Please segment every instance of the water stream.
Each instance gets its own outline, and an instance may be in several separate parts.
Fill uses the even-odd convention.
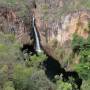
[[[40,45],[40,43],[38,35],[36,29],[35,22],[35,18],[33,16],[33,27],[35,35],[35,40],[36,40],[35,44],[36,42],[36,46],[35,49],[36,47],[36,52],[41,53],[42,51]]]

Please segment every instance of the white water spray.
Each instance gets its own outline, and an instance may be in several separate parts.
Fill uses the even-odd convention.
[[[39,53],[43,52],[42,51],[40,45],[39,37],[38,36],[35,25],[35,18],[33,16],[33,27],[35,35],[36,43],[36,51]]]

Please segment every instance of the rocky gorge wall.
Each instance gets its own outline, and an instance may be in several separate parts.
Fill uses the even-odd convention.
[[[33,5],[31,4],[32,2],[32,0],[28,3],[30,8],[32,5],[33,7],[30,9],[32,9],[34,16],[35,16],[37,29],[39,33],[42,46],[44,49],[47,45],[50,50],[50,48],[49,44],[54,41],[56,41],[61,45],[65,45],[65,43],[71,43],[69,42],[73,39],[72,38],[73,33],[77,32],[79,35],[85,37],[83,38],[87,38],[88,34],[88,24],[90,16],[90,10],[87,8],[81,8],[83,4],[84,3],[81,3],[82,0],[77,1],[75,0],[67,0],[67,3],[66,0],[54,0],[56,1],[48,0],[37,0],[33,2]],[[18,11],[19,13],[21,8],[18,10],[16,10],[17,8],[12,9],[14,8],[1,7],[0,10],[0,30],[7,32],[9,31],[15,35],[17,39],[18,40],[24,44],[26,44],[30,42],[30,36],[34,36],[30,34],[32,27],[32,14],[29,9],[27,5],[25,6],[28,8],[28,12],[25,12],[26,16],[24,14],[23,18],[17,15]],[[33,9],[34,6],[35,6],[35,9]]]
[[[66,42],[67,41],[71,40],[72,39],[72,35],[76,32],[81,36],[84,36],[82,37],[87,38],[88,34],[88,24],[90,17],[90,11],[86,11],[88,10],[84,11],[79,11],[73,12],[68,14],[62,18],[61,18],[59,22],[54,22],[50,24],[47,22],[48,23],[41,21],[36,15],[36,19],[38,30],[42,30],[40,31],[39,31],[41,36],[41,40],[42,42],[44,37],[45,39],[45,34],[47,34],[48,41],[51,41],[55,39],[62,44]],[[44,31],[45,30],[47,31]]]
[[[7,33],[7,34],[11,33],[11,34],[15,35],[15,36],[17,40],[18,41],[22,43],[22,44],[26,44],[30,42],[30,37],[29,32],[30,32],[28,28],[30,27],[26,26],[26,22],[21,18],[17,15],[17,12],[21,12],[17,10],[12,10],[14,9],[10,7],[10,8],[5,6],[1,6],[3,7],[0,7],[0,32]]]
[[[38,0],[36,1],[37,7],[34,11],[36,20],[37,27],[40,34],[40,37],[43,45],[44,44],[45,46],[45,43],[53,41],[54,39],[58,41],[58,42],[62,44],[61,45],[73,39],[72,38],[73,33],[77,32],[79,35],[85,37],[83,38],[87,38],[88,34],[88,24],[90,17],[90,10],[86,8],[85,9],[83,4],[82,1],[83,0],[76,1],[74,0],[70,1],[72,0],[67,0],[67,2],[64,0],[56,0],[52,2],[49,0],[41,0],[43,1]],[[82,4],[83,6],[82,8]],[[80,7],[77,7],[78,6]]]

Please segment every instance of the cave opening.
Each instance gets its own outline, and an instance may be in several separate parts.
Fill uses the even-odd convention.
[[[36,52],[34,46],[35,45],[26,44],[25,43],[21,49],[21,52],[29,54],[30,53],[31,53],[33,54],[31,55],[36,54]]]

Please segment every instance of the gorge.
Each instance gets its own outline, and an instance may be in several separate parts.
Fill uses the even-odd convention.
[[[3,0],[0,1],[0,90],[90,90],[90,4],[89,6],[90,2],[89,0],[84,1],[82,0],[52,0],[19,0],[21,1],[12,0],[14,1],[8,0],[1,1]]]
[[[56,75],[59,75],[59,77],[62,73],[62,77],[64,82],[68,82],[70,77],[74,79],[74,83],[77,85],[77,89],[81,90],[80,89],[82,84],[82,79],[81,79],[76,71],[67,71],[63,68],[61,66],[59,62],[52,57],[50,56],[46,53],[45,52],[45,51],[42,52],[43,49],[41,49],[40,44],[39,37],[37,36],[39,36],[37,32],[35,24],[35,20],[33,16],[33,29],[31,30],[34,30],[35,35],[34,33],[35,37],[34,35],[35,39],[36,43],[35,42],[36,46],[35,44],[36,48],[35,49],[37,50],[33,51],[32,51],[34,47],[32,47],[28,45],[24,45],[22,49],[22,51],[26,50],[30,52],[31,50],[34,54],[36,51],[37,54],[41,53],[45,53],[47,56],[47,60],[43,61],[43,64],[41,64],[44,69],[47,76],[51,81],[56,82],[52,80],[54,80]]]

